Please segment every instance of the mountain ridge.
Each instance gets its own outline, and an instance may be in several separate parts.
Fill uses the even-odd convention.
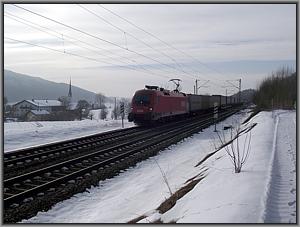
[[[8,98],[8,102],[15,102],[20,101],[26,99],[53,99],[57,100],[60,96],[67,96],[69,88],[69,84],[63,83],[59,83],[43,79],[39,77],[32,76],[25,74],[15,72],[11,70],[4,69],[4,96]],[[90,102],[94,101],[95,93],[79,87],[72,85],[72,97],[75,102],[81,99],[84,99]]]

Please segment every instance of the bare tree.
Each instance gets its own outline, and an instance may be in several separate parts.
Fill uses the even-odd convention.
[[[128,115],[131,110],[131,100],[127,98],[123,98],[122,97],[121,102],[124,103],[124,109],[125,115]]]
[[[118,105],[115,106],[117,107],[114,107],[111,113],[111,118],[117,120],[120,116],[120,106]]]
[[[104,120],[105,119],[106,119],[108,112],[108,111],[105,105],[104,104],[104,108],[102,110],[101,108],[100,119]]]
[[[226,151],[229,156],[232,163],[234,165],[235,173],[240,173],[243,165],[244,165],[248,158],[250,153],[251,135],[251,129],[256,126],[256,124],[252,124],[251,126],[245,129],[241,130],[240,125],[234,128],[232,127],[230,128],[231,132],[230,133],[230,137],[229,141],[226,141],[225,134],[220,135],[217,131],[218,138],[221,143],[222,147],[224,147]],[[246,134],[245,138],[243,142],[243,145],[240,144],[239,137],[242,134]]]
[[[90,104],[85,100],[79,100],[76,107],[78,109],[88,109],[90,106]]]
[[[62,96],[58,98],[58,102],[59,100],[62,104],[62,106],[63,106],[67,109],[71,108],[70,107],[71,101],[69,97],[65,96]]]
[[[104,103],[106,99],[106,96],[103,94],[99,92],[99,94],[98,92],[95,96],[95,101],[97,105],[98,103],[98,106],[101,110],[104,106]]]
[[[82,117],[87,117],[89,112],[88,107],[89,109],[90,104],[85,100],[79,100],[76,107],[78,111],[80,119],[81,121],[82,119]]]

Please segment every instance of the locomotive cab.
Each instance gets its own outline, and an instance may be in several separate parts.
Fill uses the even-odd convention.
[[[154,92],[151,90],[140,90],[135,93],[135,94],[132,99],[131,113],[129,113],[128,119],[131,123],[133,121],[137,123],[137,122],[141,122],[150,121],[152,118],[152,113],[154,106]]]

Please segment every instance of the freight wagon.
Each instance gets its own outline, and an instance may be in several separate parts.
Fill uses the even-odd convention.
[[[210,97],[212,96],[206,95],[198,95],[190,94],[188,95],[189,105],[189,112],[190,114],[194,114],[202,112],[204,112],[210,109]]]
[[[201,95],[187,94],[180,92],[176,91],[170,91],[163,88],[159,88],[158,86],[150,86],[146,85],[145,89],[136,91],[132,99],[131,111],[129,114],[128,118],[130,122],[134,122],[138,124],[150,123],[154,122],[167,121],[171,119],[188,117],[190,115],[194,115],[212,111],[216,102],[219,109],[224,109],[237,100],[231,97],[226,100],[226,96],[218,95]]]

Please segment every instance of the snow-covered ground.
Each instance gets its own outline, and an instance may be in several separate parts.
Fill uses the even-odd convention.
[[[124,223],[142,215],[148,216],[140,221],[142,223],[160,219],[164,222],[191,223],[258,223],[263,222],[296,223],[296,111],[277,111],[273,112],[262,112],[255,116],[248,124],[258,123],[251,131],[251,153],[240,174],[235,173],[231,162],[224,148],[219,151],[198,167],[194,166],[209,153],[215,150],[219,143],[213,126],[206,129],[161,152],[155,157],[150,158],[123,172],[114,178],[100,182],[100,186],[91,188],[88,192],[77,194],[67,200],[57,204],[47,212],[40,212],[34,217],[28,220],[23,220],[22,223]],[[185,185],[186,180],[199,174],[204,166],[208,168],[206,177],[202,180],[188,193],[177,201],[176,205],[162,215],[155,210],[170,194],[167,186],[163,179],[161,170],[165,173],[172,192],[174,192]],[[241,114],[237,114],[216,125],[219,131],[225,126],[243,121],[248,115],[246,111]],[[242,148],[245,134],[238,138]],[[231,130],[225,130],[226,135]]]
[[[69,139],[75,138],[88,135],[122,128],[121,120],[100,120],[97,118],[93,120],[71,121],[51,121],[29,122],[14,122],[4,123],[4,152],[8,152],[12,150],[53,142]],[[126,119],[124,122],[124,127],[131,127],[135,125]]]

